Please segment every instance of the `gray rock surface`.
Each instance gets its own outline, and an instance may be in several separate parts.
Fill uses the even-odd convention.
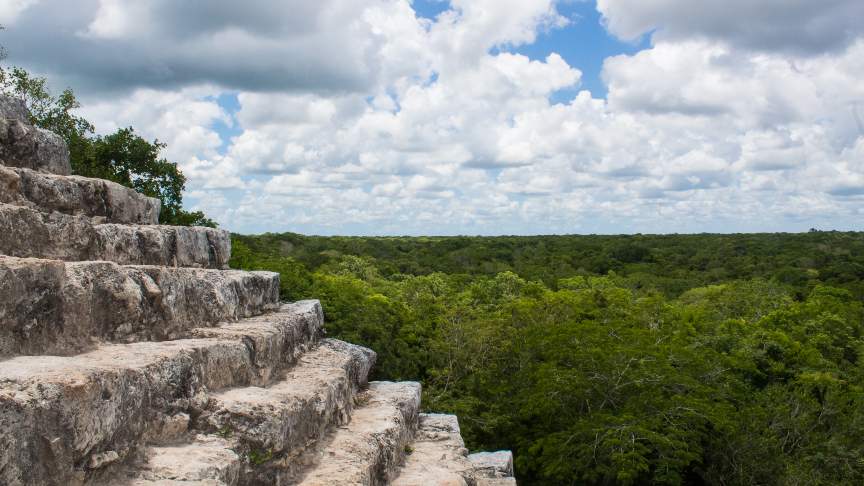
[[[468,458],[474,467],[478,475],[490,478],[495,478],[512,477],[514,473],[513,464],[513,456],[511,451],[498,451],[496,452],[482,452],[469,455]]]
[[[505,477],[503,478],[478,478],[476,485],[479,486],[517,486],[516,478],[510,477]]]
[[[20,198],[18,194],[19,175],[14,171],[0,164],[0,203],[13,204],[17,203]]]
[[[7,166],[26,168],[41,172],[66,176],[71,175],[70,153],[66,142],[58,135],[52,132],[38,128],[16,119],[0,118],[0,159]]]
[[[0,254],[25,258],[39,258],[69,261],[109,261],[126,265],[155,265],[221,269],[227,268],[231,247],[230,234],[227,230],[201,227],[101,224],[93,218],[55,213],[48,214],[25,207],[0,204]]]
[[[0,95],[0,118],[16,120],[29,125],[29,118],[30,114],[28,109],[24,100],[19,98],[9,97]]]
[[[141,225],[157,225],[162,202],[158,199],[144,196],[127,187],[106,180],[72,176],[60,176],[40,173],[29,169],[0,167],[0,202],[32,208],[44,213],[57,212],[72,215],[83,215],[109,223]]]
[[[279,289],[279,275],[271,272],[251,272],[145,266],[123,266],[108,262],[78,262],[68,263],[52,260],[24,259],[0,256],[0,358],[17,354],[32,355],[43,354],[70,355],[94,347],[96,342],[107,341],[122,343],[176,339],[183,336],[194,327],[211,326],[221,321],[230,321],[261,313],[276,306]]]
[[[194,442],[180,446],[166,447],[152,447],[145,450],[146,464],[137,479],[151,482],[159,480],[170,480],[187,482],[192,481],[212,481],[217,484],[228,485],[237,484],[242,468],[240,457],[230,448],[237,445],[219,437],[199,435]]]
[[[208,424],[213,432],[228,428],[234,436],[253,449],[266,451],[273,458],[248,473],[260,484],[288,484],[304,466],[304,453],[321,439],[329,426],[348,423],[358,389],[367,383],[367,377],[377,355],[371,350],[339,341],[323,340],[320,347],[308,353],[277,382],[265,388],[259,387],[236,388],[212,395],[208,407],[199,418],[199,424]]]
[[[283,306],[278,311],[249,321],[246,335],[236,333],[213,338],[103,346],[88,353],[72,357],[32,356],[3,360],[0,371],[0,484],[43,485],[62,485],[87,483],[101,477],[103,471],[86,467],[93,457],[108,457],[114,452],[120,465],[163,429],[167,419],[207,407],[210,391],[231,387],[267,384],[264,379],[289,365],[293,352],[275,361],[266,361],[268,354],[257,356],[256,349],[293,349],[313,346],[322,333],[319,303],[313,301]],[[304,341],[289,343],[284,341],[299,337]]]
[[[456,415],[432,414],[420,414],[418,431],[412,446],[414,451],[407,457],[398,477],[392,482],[392,486],[466,486],[474,481],[474,468],[467,458],[468,452],[461,437],[458,421]]]
[[[387,484],[398,475],[398,465],[404,461],[407,447],[417,426],[421,387],[417,382],[371,382],[368,390],[358,396],[358,405],[353,414],[351,423],[335,429],[327,434],[318,446],[312,459],[314,465],[298,484],[307,486],[318,485],[368,485]]]

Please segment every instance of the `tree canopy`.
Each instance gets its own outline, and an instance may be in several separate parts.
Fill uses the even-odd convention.
[[[155,139],[152,143],[135,134],[132,127],[120,128],[116,133],[106,136],[93,136],[94,128],[88,121],[72,113],[81,106],[70,87],[58,95],[53,94],[44,78],[31,76],[26,70],[16,67],[7,70],[0,66],[0,94],[24,99],[31,113],[30,124],[54,132],[62,136],[70,148],[70,159],[73,174],[110,180],[131,188],[147,196],[159,198],[163,205],[158,219],[160,224],[190,226],[194,225],[216,227],[216,223],[200,212],[187,212],[182,209],[182,193],[185,187],[186,178],[175,164],[159,157],[159,152],[167,146]],[[6,54],[0,46],[0,60],[4,59]]]
[[[687,235],[582,235],[519,237],[326,237],[292,234],[234,235],[232,268],[280,271],[283,300],[318,298],[322,303],[328,336],[373,348],[379,355],[372,379],[422,381],[424,412],[456,413],[468,447],[473,450],[513,449],[520,485],[861,485],[864,477],[864,337],[860,263],[864,258],[864,233],[815,232],[799,234]]]

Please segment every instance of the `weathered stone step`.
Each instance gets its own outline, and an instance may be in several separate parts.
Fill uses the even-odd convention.
[[[457,417],[453,415],[435,414],[419,414],[418,431],[411,446],[413,449],[406,459],[405,465],[400,468],[398,477],[392,482],[392,486],[463,486],[474,483],[474,468],[467,458],[468,452],[462,439]]]
[[[17,168],[8,168],[0,165],[0,202],[20,206],[30,207],[46,213],[57,212],[72,215],[84,215],[103,222],[121,224],[153,225],[158,224],[158,218],[161,207],[161,200],[139,194],[132,189],[110,181],[76,176],[63,176],[44,174],[29,169]]]
[[[64,262],[53,260],[24,259],[0,256],[0,358],[15,355],[71,355],[93,347],[99,341],[127,343],[139,341],[160,341],[181,338],[189,329],[258,314],[278,305],[279,275],[271,272],[220,271],[216,270],[146,266],[123,266],[108,262]]]
[[[4,165],[32,169],[37,171],[61,175],[71,175],[70,154],[69,149],[65,141],[58,135],[52,132],[29,125],[29,112],[23,100],[19,99],[0,96],[0,159]]]
[[[0,361],[0,484],[67,485],[105,475],[103,470],[123,463],[129,453],[144,444],[176,440],[188,418],[206,408],[210,391],[239,386],[267,385],[272,376],[296,362],[308,347],[315,345],[323,333],[321,307],[316,300],[281,306],[276,312],[205,331],[215,337],[166,342],[103,346],[92,352],[72,357],[21,357]]]
[[[227,431],[255,450],[267,451],[269,460],[247,473],[260,483],[271,484],[287,484],[302,470],[307,458],[306,451],[321,440],[328,426],[345,424],[349,421],[357,391],[367,383],[368,374],[377,356],[369,349],[339,341],[327,339],[315,350],[308,353],[276,383],[265,388],[257,387],[236,388],[212,395],[207,410],[198,418],[198,426],[211,431]]]
[[[493,452],[481,452],[468,455],[468,459],[472,465],[478,478],[484,477],[487,478],[506,478],[514,476],[514,463],[512,451],[507,450]]]
[[[417,382],[371,382],[368,390],[358,396],[356,408],[352,416],[351,423],[328,433],[322,441],[313,459],[315,466],[297,483],[303,485],[368,485],[387,484],[395,478],[398,464],[405,458],[406,449],[417,426],[421,387]]]
[[[41,258],[68,261],[109,261],[126,265],[155,265],[220,269],[227,268],[231,247],[230,233],[226,230],[213,228],[146,225],[96,224],[92,218],[85,216],[76,216],[59,213],[45,213],[29,208],[0,203],[0,254],[25,258]]]
[[[140,469],[134,472],[135,477],[112,481],[112,486],[157,486],[161,484],[169,484],[181,486],[188,486],[190,482],[217,486],[233,486],[238,484],[242,471],[241,458],[231,449],[239,447],[236,442],[213,436],[198,435],[192,443],[175,446],[147,447],[144,451],[142,460],[144,464]]]
[[[481,478],[477,479],[476,486],[517,486],[516,478],[510,477],[504,477],[502,478]],[[183,486],[187,486],[185,482]]]

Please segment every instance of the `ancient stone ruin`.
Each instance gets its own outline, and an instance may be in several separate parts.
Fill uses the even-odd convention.
[[[467,455],[455,416],[419,413],[421,389],[419,383],[366,382],[376,357],[372,350],[325,337],[323,317],[319,301],[279,302],[279,274],[229,270],[230,236],[224,229],[158,226],[160,202],[108,181],[72,176],[67,146],[58,135],[31,126],[24,101],[0,97],[0,470],[0,485],[105,485],[497,485],[514,484],[510,451]]]

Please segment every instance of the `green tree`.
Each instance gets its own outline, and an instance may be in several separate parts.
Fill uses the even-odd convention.
[[[189,212],[182,210],[182,193],[185,187],[186,179],[176,164],[159,157],[159,153],[166,145],[156,140],[152,143],[134,134],[132,127],[122,128],[112,135],[93,137],[94,128],[89,122],[71,112],[81,106],[70,87],[58,96],[53,94],[45,78],[32,76],[26,71],[17,67],[7,70],[0,66],[0,94],[24,99],[30,111],[30,121],[34,126],[55,132],[64,138],[70,148],[70,159],[73,174],[110,180],[134,189],[147,196],[158,198],[163,202],[158,222],[168,225],[216,227],[216,223],[204,215],[201,211]],[[7,56],[0,46],[0,61]]]

